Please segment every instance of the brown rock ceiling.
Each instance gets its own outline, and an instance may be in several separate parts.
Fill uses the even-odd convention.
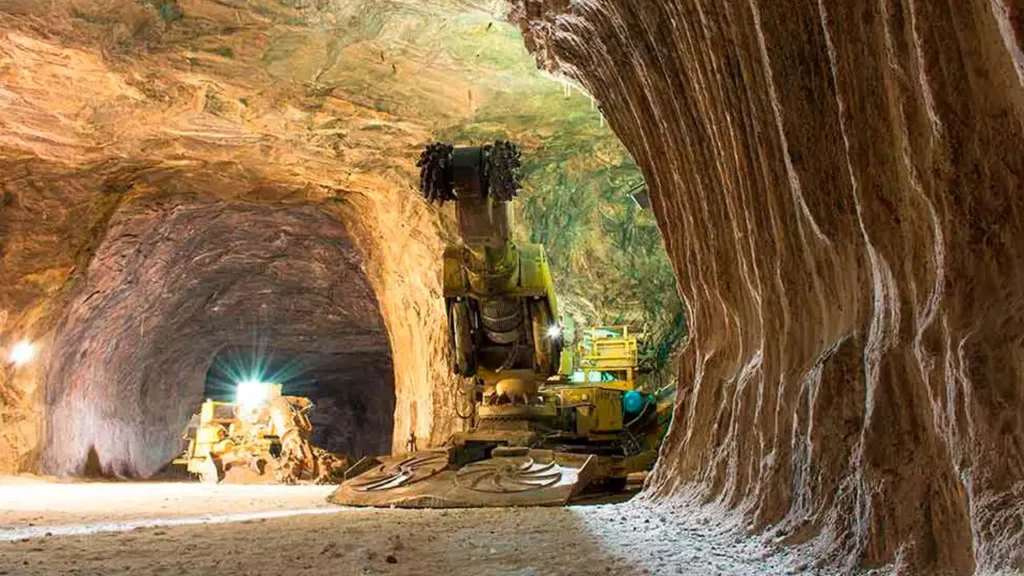
[[[649,491],[652,496],[721,503],[741,512],[772,541],[812,547],[824,565],[873,566],[894,563],[912,573],[1024,570],[1024,148],[1024,33],[1021,4],[1012,0],[948,2],[666,1],[661,2],[521,0],[515,6],[526,40],[541,65],[571,77],[598,98],[611,124],[643,169],[687,307],[692,341],[684,353],[677,415]]]

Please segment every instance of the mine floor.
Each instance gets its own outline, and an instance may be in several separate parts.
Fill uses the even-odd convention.
[[[0,480],[0,574],[266,574],[275,576],[309,574],[503,574],[781,574],[802,568],[795,558],[769,554],[758,542],[746,541],[704,519],[635,503],[526,509],[434,510],[363,509],[334,507],[323,500],[333,487],[289,486],[209,486],[185,483],[62,483],[10,479]]]

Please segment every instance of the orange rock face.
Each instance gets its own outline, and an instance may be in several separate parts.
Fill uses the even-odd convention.
[[[518,0],[512,10],[540,64],[576,80],[594,95],[643,170],[687,306],[691,337],[683,359],[676,417],[648,492],[657,496],[721,502],[744,511],[754,528],[783,543],[817,546],[824,564],[852,567],[893,563],[916,573],[1024,570],[1024,153],[1024,32],[1020,5],[1010,0],[941,3],[628,1]]]

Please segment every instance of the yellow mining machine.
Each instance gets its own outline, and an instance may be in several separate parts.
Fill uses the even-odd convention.
[[[459,148],[439,143],[428,146],[421,158],[421,191],[429,202],[454,201],[462,242],[445,249],[443,278],[454,373],[468,380],[472,410],[470,430],[455,434],[444,446],[390,457],[362,459],[345,473],[346,480],[329,499],[343,505],[418,507],[447,507],[563,505],[578,497],[587,488],[614,492],[625,486],[627,474],[647,470],[653,463],[665,422],[655,397],[637,390],[637,337],[624,327],[595,330],[581,340],[574,354],[563,354],[562,334],[552,279],[542,246],[512,243],[509,203],[519,190],[519,150],[515,145],[500,141],[491,146]]]
[[[255,382],[238,383],[237,401],[233,403],[207,399],[202,405],[199,413],[192,416],[183,436],[188,446],[175,463],[184,465],[204,483],[286,483],[307,482],[326,483],[339,480],[350,463],[347,458],[335,455],[315,447],[309,442],[312,426],[307,415],[313,404],[308,398],[282,395],[282,384]]]

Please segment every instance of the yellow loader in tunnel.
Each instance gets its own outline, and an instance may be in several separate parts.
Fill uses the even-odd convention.
[[[185,465],[189,473],[196,475],[203,483],[285,483],[308,482],[324,483],[339,479],[350,463],[347,457],[337,456],[315,447],[309,441],[312,427],[307,414],[314,405],[308,398],[282,395],[282,385],[274,383],[246,382],[239,384],[238,403],[220,402],[208,399],[202,404],[200,412],[192,417],[183,437],[188,446],[176,463]]]
[[[655,396],[637,391],[637,336],[622,326],[591,333],[564,362],[555,288],[542,245],[516,245],[512,242],[509,204],[519,191],[519,148],[510,143],[499,141],[490,146],[461,148],[441,143],[430,144],[420,157],[421,191],[429,202],[455,201],[461,242],[445,248],[443,275],[453,373],[470,381],[471,429],[455,434],[444,446],[402,455],[362,459],[345,473],[346,480],[329,498],[335,503],[349,505],[414,507],[443,507],[563,505],[580,496],[587,489],[617,491],[624,488],[628,474],[646,470],[653,464],[664,421]],[[573,381],[578,366],[592,381]]]

